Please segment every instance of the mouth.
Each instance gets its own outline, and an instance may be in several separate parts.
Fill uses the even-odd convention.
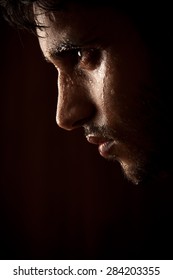
[[[88,142],[92,144],[98,145],[98,150],[101,156],[107,159],[114,158],[115,158],[115,152],[114,148],[116,143],[115,140],[102,137],[103,138],[93,135],[89,135],[87,136],[86,137]]]

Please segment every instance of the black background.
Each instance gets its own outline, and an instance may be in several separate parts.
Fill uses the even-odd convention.
[[[160,221],[162,217],[162,201],[156,198],[157,206],[154,202],[156,195],[155,190],[151,191],[129,184],[124,177],[118,164],[105,161],[98,153],[96,147],[87,143],[82,130],[67,132],[57,127],[55,119],[57,98],[56,75],[54,68],[43,60],[36,37],[28,32],[14,30],[5,22],[1,18],[0,39],[0,157],[1,166],[0,173],[0,259],[107,259],[166,258],[170,257],[169,244],[165,241],[167,236],[171,235],[171,221],[164,226]],[[166,255],[160,252],[161,247],[165,248]],[[163,238],[161,233],[163,229],[166,233]]]

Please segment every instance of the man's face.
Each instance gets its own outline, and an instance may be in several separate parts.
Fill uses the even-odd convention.
[[[159,117],[158,115],[154,120],[152,108],[158,89],[157,85],[153,77],[150,55],[148,49],[137,30],[130,19],[126,16],[121,14],[110,8],[90,8],[72,4],[65,12],[55,12],[51,14],[45,14],[40,8],[35,8],[36,20],[47,27],[37,31],[39,38],[39,42],[43,53],[47,60],[54,64],[58,72],[58,95],[57,114],[56,119],[59,126],[67,130],[71,130],[82,126],[84,128],[87,140],[92,143],[98,145],[100,154],[107,159],[119,161],[127,177],[133,182],[137,184],[145,173],[151,156],[154,152],[155,147],[154,144],[156,133],[153,128]]]

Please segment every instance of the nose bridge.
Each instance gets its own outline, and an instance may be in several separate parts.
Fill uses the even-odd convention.
[[[58,97],[57,110],[56,119],[57,123],[60,127],[65,129],[67,130],[71,130],[80,126],[84,124],[92,115],[94,110],[93,107],[94,107],[92,103],[89,99],[89,94],[88,94],[86,86],[80,81],[79,80],[77,76],[71,76],[63,72],[59,72],[58,79]]]

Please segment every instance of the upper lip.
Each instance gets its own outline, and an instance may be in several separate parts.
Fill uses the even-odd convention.
[[[86,137],[88,142],[92,144],[100,145],[106,142],[108,142],[111,140],[103,137],[100,137],[96,135],[94,135],[90,134],[92,135],[87,135]]]

